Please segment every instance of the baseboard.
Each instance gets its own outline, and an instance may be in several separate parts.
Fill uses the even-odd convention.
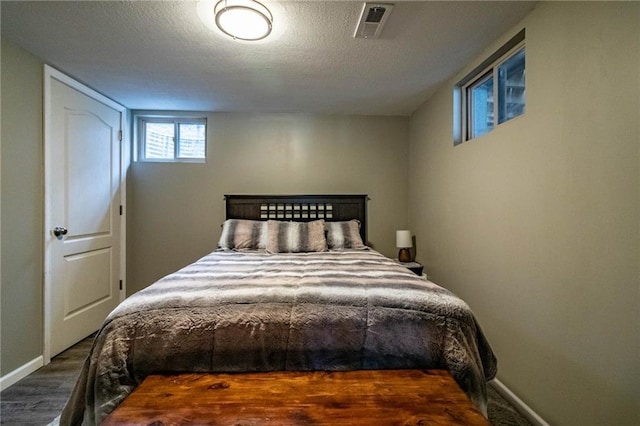
[[[22,379],[26,377],[40,368],[44,365],[44,359],[42,355],[23,365],[9,373],[1,377],[0,378],[0,391],[3,391],[17,382]]]
[[[488,383],[493,386],[495,390],[517,409],[519,413],[536,426],[551,426],[541,417],[530,407],[525,403],[514,393],[510,389],[497,379],[494,379]]]

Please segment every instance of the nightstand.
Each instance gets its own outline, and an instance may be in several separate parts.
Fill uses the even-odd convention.
[[[415,274],[425,280],[427,279],[427,278],[426,274],[423,274],[423,270],[424,266],[418,262],[399,262],[397,259],[396,262],[410,270]]]

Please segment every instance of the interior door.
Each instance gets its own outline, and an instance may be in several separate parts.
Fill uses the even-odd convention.
[[[121,256],[122,237],[121,232],[121,137],[122,108],[62,74],[50,69],[45,78],[45,138],[45,223],[47,228],[45,238],[45,327],[48,331],[49,351],[47,355],[47,336],[45,336],[45,361],[97,330],[108,314],[120,302]]]

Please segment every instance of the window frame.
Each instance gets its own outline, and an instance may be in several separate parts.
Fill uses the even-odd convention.
[[[498,94],[499,88],[499,80],[498,71],[503,64],[523,50],[525,51],[525,71],[526,69],[526,58],[525,29],[522,30],[475,68],[455,85],[453,91],[453,141],[455,146],[487,134],[496,129],[501,125],[514,119],[526,115],[526,94],[525,98],[525,106],[521,115],[499,122],[500,98]],[[480,83],[486,81],[487,78],[493,78],[493,127],[485,133],[477,136],[473,134],[473,112],[472,97],[469,92]]]
[[[207,144],[207,118],[199,115],[180,115],[176,114],[168,115],[164,114],[160,115],[150,114],[136,114],[134,122],[136,126],[134,130],[136,137],[136,156],[135,161],[146,162],[173,163],[206,163],[208,153]],[[170,124],[174,124],[174,141],[173,158],[146,158],[146,123]],[[204,158],[184,157],[179,156],[180,148],[180,125],[191,124],[204,125],[205,129],[204,142]]]

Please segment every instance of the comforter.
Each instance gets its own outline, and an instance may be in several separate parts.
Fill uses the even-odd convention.
[[[97,334],[72,394],[61,416],[61,424],[100,424],[146,376],[154,373],[291,371],[420,368],[447,369],[475,404],[486,414],[486,382],[496,374],[496,359],[468,305],[449,291],[418,277],[402,266],[372,250],[313,253],[271,254],[263,252],[216,251],[126,299],[110,314]]]

